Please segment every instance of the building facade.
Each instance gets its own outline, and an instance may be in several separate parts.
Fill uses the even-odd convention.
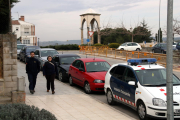
[[[20,40],[22,44],[26,44],[28,46],[37,46],[37,37],[35,35],[35,25],[31,23],[27,22],[25,22],[25,18],[26,17],[22,16],[18,19],[20,20],[13,20],[12,23],[12,32],[16,34],[18,39],[20,39]]]

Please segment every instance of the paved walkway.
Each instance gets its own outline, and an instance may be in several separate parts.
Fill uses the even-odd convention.
[[[110,106],[103,103],[94,99],[81,91],[80,91],[76,89],[57,80],[55,80],[55,90],[56,92],[53,96],[50,91],[48,94],[46,91],[46,80],[41,73],[38,74],[37,83],[35,91],[37,91],[32,96],[29,92],[28,87],[29,83],[25,71],[25,64],[21,62],[18,62],[18,76],[25,76],[26,78],[26,104],[31,105],[33,105],[41,109],[45,109],[49,111],[54,114],[57,118],[59,120],[110,120],[121,120],[119,119],[126,120],[134,120],[131,117],[126,115],[119,111],[118,111]]]

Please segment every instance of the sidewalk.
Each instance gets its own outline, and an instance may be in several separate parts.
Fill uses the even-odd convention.
[[[126,120],[132,120],[134,119],[130,117],[119,111],[118,111],[110,106],[102,103],[94,99],[83,92],[80,91],[57,80],[55,80],[55,86],[56,90],[54,91],[56,92],[53,96],[51,92],[47,93],[46,90],[46,80],[40,72],[38,75],[37,82],[35,92],[36,90],[35,94],[31,95],[28,89],[29,82],[28,81],[27,76],[25,72],[25,64],[21,62],[18,61],[18,76],[25,76],[26,78],[26,104],[30,105],[34,105],[40,109],[45,109],[49,111],[54,114],[57,118],[59,120],[110,120],[121,120],[119,119]]]

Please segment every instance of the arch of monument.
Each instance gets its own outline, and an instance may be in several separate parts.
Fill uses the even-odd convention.
[[[97,25],[98,39],[98,43],[101,43],[100,27],[100,15],[102,15],[97,13],[92,9],[88,9],[85,13],[80,15],[81,19],[81,43],[82,45],[84,41],[83,38],[84,40],[83,31],[84,24],[86,21],[87,25],[87,39],[91,38],[89,36],[89,31],[92,31],[94,30],[94,24],[96,21]],[[92,36],[92,38],[90,42],[92,43],[90,44],[94,44],[94,36]],[[90,29],[91,26],[91,30]]]

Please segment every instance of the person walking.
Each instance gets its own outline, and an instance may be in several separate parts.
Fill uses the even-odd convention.
[[[35,55],[33,51],[31,53],[30,51],[30,56],[31,56],[27,62],[26,63],[26,72],[28,76],[29,84],[29,89],[31,94],[34,94],[35,90],[37,76],[40,71],[40,65],[39,61],[35,58],[34,57]]]
[[[55,91],[54,82],[55,76],[58,75],[58,72],[56,63],[53,61],[51,56],[48,56],[47,59],[49,61],[45,62],[45,63],[43,67],[43,75],[46,77],[47,81],[47,92],[49,92],[50,88],[51,85],[52,94],[56,93],[55,92],[54,89]]]

